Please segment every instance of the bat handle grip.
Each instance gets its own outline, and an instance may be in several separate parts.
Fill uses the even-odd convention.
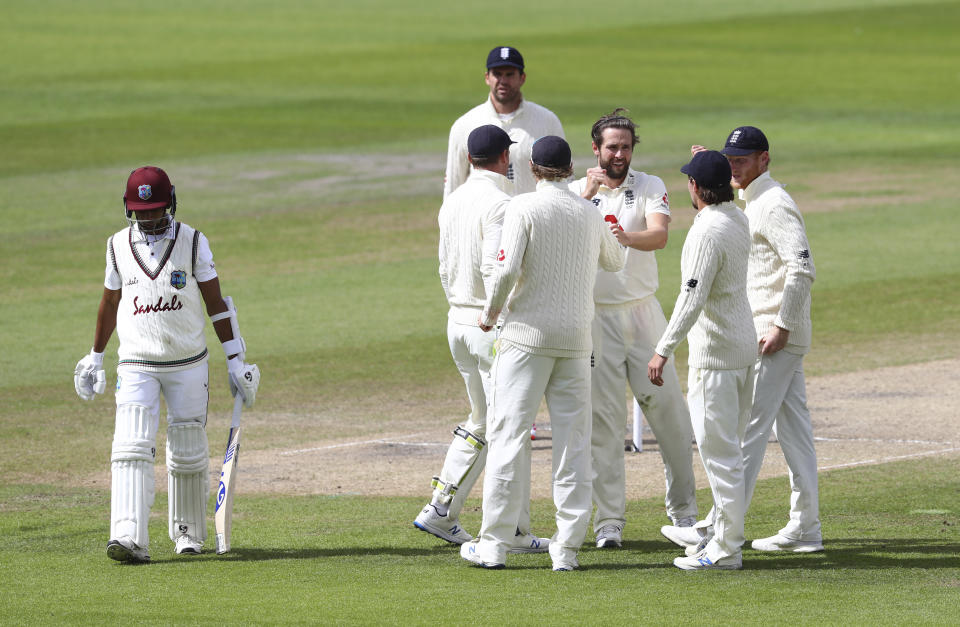
[[[242,412],[243,404],[243,398],[239,393],[235,396],[235,400],[232,415],[231,428],[235,428],[239,426]]]

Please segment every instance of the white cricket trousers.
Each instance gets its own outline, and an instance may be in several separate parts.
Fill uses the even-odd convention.
[[[811,541],[822,541],[819,512],[817,466],[811,420],[806,401],[803,356],[782,351],[762,356],[758,361],[752,413],[743,441],[743,448],[747,504],[749,505],[762,464],[771,430],[775,431],[788,466],[791,488],[790,521],[778,534],[794,540]]]
[[[590,358],[563,358],[529,353],[504,341],[495,359],[492,370],[491,412],[487,432],[489,449],[483,495],[483,519],[478,548],[479,557],[489,563],[505,563],[508,549],[514,540],[524,502],[529,500],[531,442],[529,432],[544,396],[549,410],[552,433],[552,477],[557,529],[551,540],[550,553],[554,563],[573,560],[586,535],[591,509],[590,430]]]
[[[707,478],[711,487],[714,504],[713,516],[714,536],[707,546],[707,556],[714,561],[740,553],[744,540],[744,519],[747,505],[741,440],[750,417],[752,402],[755,366],[730,370],[713,370],[690,367],[688,377],[688,402],[694,432]]]
[[[593,472],[593,498],[596,508],[593,527],[595,531],[608,524],[625,525],[624,425],[627,412],[624,389],[627,382],[656,437],[664,467],[666,488],[665,503],[668,516],[675,518],[697,515],[691,420],[672,358],[663,371],[664,386],[653,386],[647,375],[647,365],[654,353],[656,344],[667,326],[659,301],[651,297],[622,305],[597,305],[593,323],[594,357],[591,388],[592,420],[591,452]]]

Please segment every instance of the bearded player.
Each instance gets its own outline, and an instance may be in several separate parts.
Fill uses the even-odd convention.
[[[92,350],[75,366],[75,389],[81,398],[88,401],[105,391],[104,351],[115,328],[119,338],[116,396],[116,420],[111,459],[112,478],[110,539],[107,545],[107,556],[121,562],[149,562],[148,518],[154,499],[154,467],[161,395],[167,405],[167,462],[169,499],[168,533],[177,554],[200,554],[206,535],[209,456],[205,428],[208,403],[208,354],[204,333],[204,309],[211,320],[226,356],[231,394],[241,396],[247,408],[253,406],[260,378],[259,367],[242,362],[245,345],[239,331],[231,298],[222,296],[209,244],[205,235],[176,219],[176,191],[164,170],[149,166],[136,169],[129,175],[123,200],[129,226],[107,239],[104,290],[99,307]]]
[[[665,185],[660,178],[630,168],[637,137],[634,122],[619,109],[600,118],[592,127],[592,146],[599,165],[588,170],[587,176],[571,184],[571,190],[592,201],[609,224],[614,235],[627,252],[624,269],[614,272],[599,270],[594,288],[595,316],[593,321],[594,365],[591,376],[593,495],[595,506],[594,529],[598,548],[620,548],[625,520],[624,424],[627,412],[624,389],[628,383],[656,437],[665,467],[667,513],[675,525],[693,525],[697,513],[691,443],[693,435],[690,417],[672,360],[665,368],[663,387],[654,386],[647,377],[647,364],[667,323],[655,293],[658,286],[658,270],[654,252],[666,245],[671,217]]]

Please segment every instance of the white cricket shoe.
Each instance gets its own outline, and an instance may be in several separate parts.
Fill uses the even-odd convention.
[[[427,504],[413,522],[414,526],[419,529],[451,543],[462,545],[473,540],[472,536],[463,530],[458,519],[450,520],[448,515],[440,515],[433,504]]]
[[[673,522],[673,526],[680,527],[691,527],[695,525],[697,521],[696,516],[691,516],[677,517],[669,516]]]
[[[751,546],[753,549],[761,551],[788,551],[796,553],[801,553],[820,552],[825,550],[821,540],[812,540],[808,541],[796,540],[777,534],[767,538],[753,540]]]
[[[175,554],[199,555],[202,551],[202,542],[199,541],[188,535],[185,534],[180,536],[176,539],[175,550]]]
[[[692,556],[674,558],[674,565],[678,568],[685,570],[736,570],[742,568],[742,554],[739,552],[734,555],[719,559],[715,562],[707,556],[706,549]]]
[[[707,545],[713,538],[713,526],[707,528],[707,533],[703,536],[698,544],[689,546],[685,550],[685,554],[688,556],[692,556],[696,555],[705,549]]]
[[[597,548],[622,548],[622,526],[614,524],[608,524],[601,527],[596,533],[596,544]]]
[[[672,525],[666,525],[661,527],[661,534],[669,540],[679,546],[684,548],[698,545],[705,536],[708,535],[707,531],[701,528],[693,527],[684,527]]]
[[[518,528],[512,545],[506,552],[515,554],[524,553],[540,553],[549,551],[550,538],[542,538],[530,533],[522,534]]]
[[[571,560],[554,560],[553,565],[553,571],[557,572],[564,571],[571,571],[579,569],[579,563],[575,556]]]
[[[123,536],[116,539],[112,539],[108,542],[106,550],[107,556],[111,559],[122,562],[141,563],[146,563],[150,561],[150,557],[146,548],[139,547],[130,536]]]
[[[492,563],[483,561],[477,551],[478,541],[471,541],[462,544],[461,546],[460,553],[462,558],[480,567],[488,569],[501,569],[505,568],[505,563]]]

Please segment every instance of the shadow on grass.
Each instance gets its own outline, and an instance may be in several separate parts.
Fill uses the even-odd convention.
[[[929,569],[960,568],[960,543],[917,538],[913,539],[896,538],[892,539],[851,539],[824,543],[825,551],[821,553],[766,553],[746,549],[743,555],[744,568],[752,570],[787,569],[868,569],[913,568]]]

